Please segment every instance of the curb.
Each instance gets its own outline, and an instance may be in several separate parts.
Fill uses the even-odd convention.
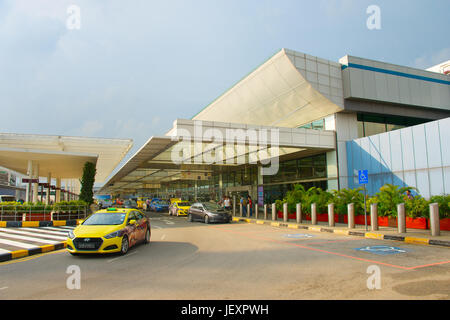
[[[52,245],[46,245],[26,250],[18,250],[3,254],[0,254],[0,263],[15,259],[21,258],[34,255],[48,252],[62,249],[66,248],[66,243],[65,241]]]
[[[78,219],[74,220],[66,220],[44,221],[0,221],[0,228],[10,228],[33,227],[50,227],[55,226],[53,227],[60,226],[75,226],[79,224],[82,220]]]
[[[260,220],[250,219],[237,217],[233,217],[233,222],[241,222],[261,224],[268,225],[275,227],[284,227],[294,229],[300,229],[309,230],[317,232],[325,232],[338,234],[343,235],[347,235],[358,236],[370,239],[383,240],[388,240],[401,241],[407,243],[413,244],[430,245],[436,245],[441,246],[450,247],[450,241],[444,240],[437,240],[425,238],[412,237],[396,235],[387,235],[375,232],[355,231],[350,230],[334,229],[316,225],[313,226],[299,225],[295,223]]]

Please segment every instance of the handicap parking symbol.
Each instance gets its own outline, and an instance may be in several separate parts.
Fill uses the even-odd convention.
[[[285,234],[284,237],[289,238],[301,239],[306,238],[312,238],[313,236],[314,235],[299,233],[295,234]]]
[[[355,250],[368,252],[373,253],[379,255],[387,255],[403,253],[409,252],[406,250],[401,248],[390,246],[380,245],[378,246],[370,246],[359,248],[355,248]]]

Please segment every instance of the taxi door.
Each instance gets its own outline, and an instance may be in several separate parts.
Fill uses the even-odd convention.
[[[129,234],[128,232],[129,240],[129,246],[131,247],[135,245],[137,241],[138,232],[137,231],[138,221],[136,216],[135,211],[131,211],[129,214],[127,222],[127,228],[129,228]],[[130,224],[131,219],[132,220],[136,220],[137,221],[133,224]]]
[[[145,217],[141,212],[137,211],[135,211],[136,223],[137,223],[136,230],[136,240],[138,241],[142,241],[145,239],[145,235],[147,227],[147,225]]]

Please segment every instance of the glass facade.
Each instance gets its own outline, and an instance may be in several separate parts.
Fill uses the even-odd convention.
[[[375,114],[363,114],[359,113],[357,116],[358,124],[358,136],[359,138],[392,131],[395,130],[424,123],[430,120],[408,117],[379,115]]]

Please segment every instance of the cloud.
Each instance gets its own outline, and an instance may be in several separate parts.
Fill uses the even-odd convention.
[[[426,55],[419,57],[414,60],[414,66],[417,68],[422,69],[426,69],[446,61],[450,60],[450,48],[444,48],[430,55]]]
[[[92,137],[94,136],[103,130],[103,124],[98,120],[86,120],[80,130],[81,135],[83,136],[87,136]]]

